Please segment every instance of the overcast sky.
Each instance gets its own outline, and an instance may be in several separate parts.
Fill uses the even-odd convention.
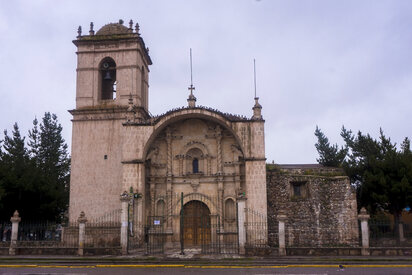
[[[71,115],[66,111],[75,107],[76,48],[71,41],[75,39],[80,24],[84,34],[93,20],[96,31],[105,24],[123,19],[126,23],[131,19],[140,24],[142,37],[149,48],[153,64],[150,68],[149,108],[152,115],[160,114],[172,108],[186,105],[190,81],[189,48],[193,49],[194,84],[198,104],[241,115],[251,116],[254,102],[253,77],[253,58],[257,65],[257,89],[265,121],[267,160],[279,163],[315,163],[317,156],[314,131],[317,124],[333,142],[342,143],[339,134],[341,126],[378,137],[380,127],[395,141],[400,143],[406,135],[412,137],[412,1],[361,1],[257,0],[125,1],[54,1],[18,1],[0,0],[0,113],[0,129],[12,129],[13,122],[17,122],[26,136],[35,116],[41,118],[46,111],[55,112],[64,128],[64,137],[70,146],[71,136]]]

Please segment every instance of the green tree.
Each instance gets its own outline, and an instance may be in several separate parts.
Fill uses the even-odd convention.
[[[30,149],[29,148],[29,153],[31,157],[31,158],[35,160],[36,164],[39,164],[39,158],[38,160],[39,154],[40,138],[40,134],[38,126],[38,121],[36,117],[33,121],[33,127],[30,131],[29,129],[28,139],[29,137],[28,145]]]
[[[374,139],[368,134],[364,134],[359,131],[356,135],[342,126],[341,136],[345,142],[348,151],[342,165],[350,179],[352,184],[357,187],[358,207],[366,206],[370,212],[374,213],[381,210],[387,211],[394,215],[396,233],[403,209],[412,206],[412,153],[410,147],[410,140],[406,137],[399,148],[384,134],[381,128],[379,139]]]
[[[19,209],[24,206],[27,201],[25,189],[27,188],[27,183],[32,180],[28,166],[29,166],[29,156],[26,148],[25,147],[25,138],[21,136],[17,123],[15,123],[13,127],[12,136],[8,135],[7,130],[4,131],[4,140],[3,144],[4,152],[2,153],[1,178],[0,187],[2,190],[2,204],[3,210],[1,213],[1,219],[9,219],[15,209]]]
[[[328,167],[341,167],[342,164],[346,156],[348,149],[347,147],[343,147],[339,148],[337,144],[331,145],[330,144],[328,139],[321,130],[316,125],[315,135],[318,140],[315,146],[319,154],[319,158],[317,159],[318,163]]]
[[[55,219],[60,220],[64,211],[68,208],[69,190],[70,157],[68,157],[67,146],[62,136],[62,127],[58,120],[56,115],[46,112],[39,127],[40,131],[37,128],[37,120],[33,120],[33,129],[29,132],[30,138],[29,144],[32,154],[32,158],[36,160],[37,167],[41,172],[41,179],[43,182],[44,191],[40,195],[43,202],[39,207],[39,211],[47,214],[48,219]]]
[[[28,140],[28,148],[25,147],[25,138],[21,136],[18,126],[15,123],[11,137],[6,130],[2,148],[4,152],[0,153],[0,219],[9,219],[13,212],[18,209],[22,217],[26,220],[39,220],[60,221],[68,206],[69,190],[69,179],[70,161],[67,151],[67,146],[61,134],[62,129],[55,114],[45,113],[40,126],[36,118],[33,122],[33,128],[29,131]]]

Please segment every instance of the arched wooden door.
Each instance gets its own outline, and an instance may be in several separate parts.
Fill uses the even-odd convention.
[[[194,200],[189,202],[184,205],[183,210],[183,237],[185,246],[193,246],[209,244],[211,239],[210,212],[209,208],[202,202]]]

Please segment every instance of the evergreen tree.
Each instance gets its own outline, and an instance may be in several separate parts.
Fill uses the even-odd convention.
[[[37,153],[40,169],[42,172],[47,187],[48,187],[46,195],[48,198],[42,206],[43,210],[51,209],[55,210],[56,219],[60,219],[62,214],[68,208],[69,188],[69,183],[70,161],[67,150],[67,145],[62,136],[62,126],[58,123],[57,116],[48,112],[46,112],[40,125],[39,140]],[[32,133],[34,133],[34,128]]]
[[[13,127],[12,136],[8,135],[7,130],[4,131],[4,140],[3,145],[4,151],[2,157],[2,172],[1,187],[3,195],[2,202],[3,210],[0,217],[4,219],[9,219],[15,209],[19,209],[25,205],[27,196],[25,190],[32,179],[28,170],[29,156],[27,150],[25,147],[25,138],[21,136],[17,123],[15,123]]]
[[[69,161],[67,149],[67,145],[64,140],[61,133],[62,131],[62,126],[58,123],[56,115],[46,112],[44,116],[40,125],[40,135],[39,133],[40,141],[38,144],[38,157],[42,168],[44,173],[55,180],[60,180],[64,179],[67,175],[69,171]]]
[[[364,134],[360,131],[355,135],[349,130],[342,127],[341,135],[346,144],[347,154],[342,165],[353,184],[357,187],[358,207],[366,206],[372,213],[383,210],[393,214],[395,222],[395,232],[399,232],[397,229],[402,211],[407,207],[412,205],[412,153],[410,147],[410,140],[406,137],[398,150],[396,144],[383,134],[385,133],[380,128],[380,135],[378,140],[374,139],[368,134]],[[318,134],[325,145],[330,147],[327,138],[322,135]]]
[[[5,195],[4,182],[4,170],[3,151],[2,149],[3,145],[3,140],[0,140],[0,213],[4,212],[4,205],[3,203]],[[1,216],[0,214],[0,218],[1,220]]]
[[[30,157],[35,160],[36,164],[38,164],[39,153],[40,133],[38,127],[38,121],[36,117],[33,121],[33,126],[32,130],[29,130],[28,139],[29,137],[28,145],[30,149],[29,148]]]
[[[328,139],[321,130],[316,125],[315,135],[319,141],[315,145],[319,155],[319,159],[317,159],[318,163],[328,167],[340,167],[345,159],[348,149],[343,147],[339,149],[337,144],[331,145],[330,144]]]
[[[39,126],[37,119],[33,120],[33,128],[29,131],[28,140],[29,149],[25,148],[25,138],[21,136],[17,124],[14,125],[12,136],[9,137],[6,130],[3,146],[4,152],[0,154],[0,219],[4,219],[8,220],[15,210],[18,209],[22,217],[26,220],[38,220],[60,221],[64,212],[68,206],[68,194],[70,162],[67,151],[67,147],[61,135],[62,129],[61,125],[57,122],[57,116],[46,112]]]

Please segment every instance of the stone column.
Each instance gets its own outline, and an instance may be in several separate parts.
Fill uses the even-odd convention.
[[[219,125],[218,126],[217,124],[215,133],[216,133],[217,156],[217,163],[218,185],[218,210],[221,228],[220,227],[220,232],[223,232],[223,187],[224,189],[223,182],[224,178],[223,177],[223,173],[222,152],[221,143],[222,139],[222,131]]]
[[[238,232],[239,253],[239,254],[243,255],[245,254],[246,234],[245,221],[246,223],[246,215],[245,211],[246,205],[246,200],[248,200],[244,197],[241,197],[237,198],[237,204]]]
[[[166,185],[167,199],[165,207],[166,207],[165,215],[167,215],[166,220],[166,229],[168,233],[172,233],[172,221],[171,219],[172,215],[171,211],[172,209],[171,204],[172,206],[172,186],[173,178],[172,180],[173,170],[172,145],[172,142],[173,136],[170,128],[167,128],[166,132],[167,154],[167,172]],[[171,243],[171,235],[168,235],[168,238],[167,243]],[[182,174],[185,173],[185,169],[187,169],[183,167],[181,168]],[[182,164],[186,161],[184,160],[183,160]]]
[[[279,256],[286,256],[285,236],[285,223],[287,219],[287,217],[284,213],[280,211],[279,215],[277,215],[278,222],[279,222],[278,227],[278,231],[279,249]]]
[[[155,205],[156,201],[155,195],[156,197],[155,190],[155,184],[154,182],[150,182],[150,186],[149,190],[150,194],[150,203],[151,207],[150,211],[150,215],[154,216],[157,215],[156,211],[156,207]]]
[[[135,208],[137,220],[135,221],[133,221],[137,223],[136,233],[137,231],[138,236],[143,237],[144,235],[144,226],[143,226],[145,222],[144,212],[143,203],[143,199],[144,198],[140,197],[135,200]]]
[[[18,236],[18,231],[19,223],[21,220],[21,219],[17,210],[16,210],[10,220],[12,223],[11,241],[9,251],[9,255],[13,255],[12,256],[16,255],[16,251]]]
[[[362,244],[361,255],[366,256],[370,255],[369,246],[369,230],[368,221],[370,217],[370,215],[369,215],[364,207],[362,207],[358,216],[358,218],[361,222],[361,228]]]
[[[84,255],[84,251],[85,233],[85,224],[87,221],[87,219],[84,212],[82,210],[78,219],[79,227],[79,243],[78,254],[79,256],[83,256]]]
[[[167,176],[169,177],[172,173],[172,134],[170,128],[167,128],[166,130],[166,134],[167,152]]]
[[[220,227],[221,225],[220,232],[224,232],[222,231],[223,229],[223,198],[224,194],[223,185],[223,176],[219,175],[218,178],[218,211],[220,222]]]
[[[130,199],[130,197],[126,190],[122,193],[120,197],[121,205],[121,243],[122,255],[126,255],[127,254],[128,236],[128,206]]]
[[[218,174],[220,174],[223,172],[222,157],[222,151],[221,147],[222,133],[220,126],[218,125],[216,128],[216,133],[217,151],[217,164]]]

